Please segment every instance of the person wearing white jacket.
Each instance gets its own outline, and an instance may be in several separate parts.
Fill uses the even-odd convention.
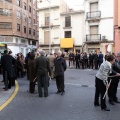
[[[108,55],[107,60],[102,63],[95,77],[95,86],[96,84],[95,98],[94,105],[96,106],[100,106],[99,103],[99,96],[101,96],[101,109],[106,111],[110,111],[111,110],[107,108],[105,99],[103,99],[103,97],[106,91],[106,88],[110,87],[108,85],[108,80],[107,82],[108,78],[109,75],[112,71],[111,67],[114,62],[115,59],[113,55]]]

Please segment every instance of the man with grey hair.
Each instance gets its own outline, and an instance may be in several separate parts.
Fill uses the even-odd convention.
[[[64,95],[65,92],[64,87],[65,89],[64,80],[64,71],[65,71],[67,67],[65,59],[62,57],[61,58],[62,53],[63,52],[59,51],[57,52],[57,56],[54,61],[55,69],[56,83],[58,91],[56,92],[57,94],[61,93],[61,95]]]
[[[38,89],[39,97],[42,97],[43,96],[42,87],[44,88],[44,97],[48,97],[48,82],[49,84],[48,79],[48,72],[50,76],[51,75],[50,68],[49,60],[44,56],[46,55],[45,51],[40,51],[40,58],[39,56],[36,60],[35,68],[36,68],[37,77],[38,85]]]

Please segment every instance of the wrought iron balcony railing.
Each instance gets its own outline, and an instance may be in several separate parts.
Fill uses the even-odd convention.
[[[86,36],[86,41],[89,42],[100,42],[101,40],[101,34],[89,34],[87,35]]]
[[[92,12],[87,12],[86,17],[87,20],[100,19],[101,17],[101,11],[94,11]]]

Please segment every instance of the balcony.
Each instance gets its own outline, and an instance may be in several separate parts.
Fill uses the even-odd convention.
[[[4,0],[11,3],[12,3],[12,0]]]
[[[52,20],[50,24],[50,22],[42,22],[40,26],[40,28],[44,29],[45,28],[51,28],[61,26],[58,24],[53,24]]]
[[[48,28],[53,26],[53,23],[47,22],[42,23],[44,22],[42,22],[40,26],[40,28]]]
[[[86,43],[100,43],[101,41],[101,34],[90,34],[86,35]]]
[[[90,21],[91,20],[99,20],[101,17],[101,11],[94,11],[92,12],[87,12],[86,17],[86,19]]]

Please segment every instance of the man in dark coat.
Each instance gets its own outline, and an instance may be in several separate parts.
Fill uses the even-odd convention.
[[[30,94],[31,93],[35,93],[35,88],[36,78],[35,65],[35,55],[36,54],[32,53],[30,54],[30,58],[28,62],[28,74],[30,82],[29,89]]]
[[[89,68],[92,68],[93,70],[93,64],[94,56],[92,52],[89,54]]]
[[[74,54],[71,52],[70,51],[69,58],[69,67],[72,61],[74,65]]]
[[[64,95],[65,92],[64,87],[65,89],[64,80],[64,71],[65,71],[67,67],[65,59],[62,57],[61,56],[62,52],[60,51],[58,51],[57,55],[57,59],[56,57],[54,61],[55,67],[55,69],[56,83],[58,91],[55,93],[58,93],[56,94],[61,93],[61,95]]]
[[[94,60],[95,68],[97,71],[98,67],[98,55],[96,51],[94,54]]]
[[[109,103],[112,105],[114,105],[114,101],[116,103],[120,103],[118,100],[117,95],[117,90],[119,82],[120,77],[113,77],[111,78],[112,80],[110,86],[108,90]],[[116,74],[120,73],[120,53],[117,54],[117,59],[115,61],[112,66],[112,71],[113,75]]]
[[[6,49],[4,52],[4,57],[3,55],[1,59],[1,63],[3,70],[3,74],[4,84],[5,82],[5,74],[7,71],[7,77],[8,87],[10,90],[11,86],[11,83],[13,75],[13,67],[12,67],[15,63],[15,58],[11,57],[13,56],[8,55],[8,51]],[[5,85],[5,89],[8,89],[6,87],[6,83]]]
[[[101,51],[100,52],[100,53],[98,57],[99,61],[98,59],[99,63],[99,68],[100,66],[103,62],[103,55]]]
[[[48,97],[48,71],[50,76],[51,76],[50,64],[48,58],[45,57],[45,51],[42,51],[40,52],[41,56],[36,59],[35,67],[36,69],[37,77],[38,85],[38,89],[39,97],[42,97],[42,86],[44,89],[44,97]]]
[[[76,69],[79,68],[80,68],[80,63],[79,65],[80,61],[80,54],[77,52],[75,56],[76,65]]]

